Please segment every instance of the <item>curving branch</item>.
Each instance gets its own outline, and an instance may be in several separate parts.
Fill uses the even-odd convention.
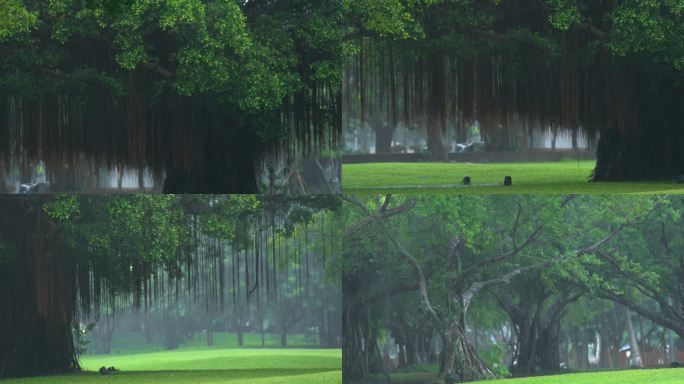
[[[391,199],[391,193],[385,196],[385,202],[379,211],[370,215],[364,219],[348,228],[343,233],[343,238],[348,238],[354,235],[361,230],[374,222],[398,215],[415,207],[416,201],[415,199],[410,199],[398,206],[393,208],[387,208],[388,203],[388,199]],[[350,202],[354,203],[353,198]],[[347,197],[345,200],[350,201]],[[363,209],[368,212],[366,208]]]
[[[439,314],[433,307],[430,302],[427,290],[427,280],[420,264],[414,256],[404,248],[398,240],[392,238],[390,239],[398,249],[402,258],[409,263],[417,277],[418,283],[418,288],[423,309],[435,320],[440,323],[442,322]]]
[[[607,290],[601,290],[598,294],[599,297],[609,300],[622,305],[632,310],[638,314],[656,323],[677,333],[680,337],[684,337],[684,319],[672,319],[645,308],[634,302],[634,300],[629,300],[623,296]]]
[[[517,276],[528,271],[544,266],[557,261],[557,259],[553,259],[542,262],[521,267],[520,267],[509,272],[502,276],[483,281],[475,282],[472,283],[462,296],[462,309],[465,314],[471,301],[482,289],[498,284],[509,284],[512,279]]]

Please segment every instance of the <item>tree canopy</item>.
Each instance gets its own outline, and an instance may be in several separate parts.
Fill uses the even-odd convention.
[[[404,365],[438,363],[440,376],[445,382],[473,380],[500,375],[503,361],[491,358],[491,339],[507,340],[510,366],[503,370],[520,376],[559,371],[564,340],[561,335],[587,331],[584,336],[594,338],[590,332],[576,326],[582,321],[564,322],[572,308],[583,308],[572,315],[600,319],[601,310],[610,313],[608,302],[627,308],[659,329],[669,330],[683,338],[681,312],[681,249],[674,241],[682,227],[681,217],[682,199],[678,197],[574,196],[454,197],[446,196],[387,196],[347,197],[341,213],[343,223],[343,325],[345,332],[345,382],[356,383],[371,372],[382,372],[382,354],[376,345],[382,344],[383,332],[388,332],[401,347]]]
[[[683,174],[681,152],[682,72],[684,68],[682,2],[677,0],[637,1],[530,0],[526,1],[382,1],[402,17],[394,18],[395,23],[372,23],[386,26],[382,31],[369,31],[358,25],[360,53],[348,63],[343,82],[345,127],[368,123],[376,133],[376,151],[388,151],[393,132],[399,123],[409,128],[426,127],[429,147],[434,159],[445,159],[444,133],[448,129],[454,131],[458,140],[465,141],[471,124],[479,123],[481,135],[491,150],[504,150],[524,146],[532,132],[542,130],[572,132],[573,146],[577,145],[578,132],[583,131],[591,138],[602,137],[598,147],[598,164],[594,174],[595,180],[653,179]]]
[[[316,306],[314,288],[327,292],[318,284],[328,280],[334,285],[338,280],[333,213],[339,206],[338,197],[257,197],[252,195],[174,195],[90,196],[65,195],[30,198],[21,197],[0,199],[3,215],[0,224],[0,272],[2,284],[0,299],[3,319],[0,376],[22,376],[41,373],[57,373],[79,368],[73,330],[80,322],[133,308],[145,311],[180,301],[199,304],[208,314],[231,313],[243,316],[254,306],[261,308],[276,308],[276,304],[290,302],[291,309],[300,311]],[[281,330],[285,336],[291,323]],[[309,283],[315,273],[316,281]]]
[[[333,1],[257,2],[187,0],[111,2],[113,1],[7,1],[0,4],[0,79],[3,168],[18,167],[23,171],[42,158],[54,182],[63,189],[73,189],[74,181],[61,174],[66,166],[69,176],[88,167],[148,168],[158,177],[176,172],[186,175],[175,192],[256,192],[256,172],[278,159],[284,159],[286,167],[298,157],[334,155],[340,130],[338,97],[340,64],[347,51],[341,38],[343,9]]]

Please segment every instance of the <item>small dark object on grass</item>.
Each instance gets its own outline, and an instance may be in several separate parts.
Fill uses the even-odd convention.
[[[118,372],[119,370],[112,366],[113,367],[102,367],[99,369],[99,373],[102,375],[109,375],[107,374]]]
[[[682,364],[678,362],[675,361],[670,364],[670,368],[681,368],[682,366]]]
[[[469,176],[465,176],[463,180],[463,185],[471,185],[471,178]]]
[[[512,177],[510,176],[505,176],[504,182],[504,186],[508,186],[506,187],[512,186]]]

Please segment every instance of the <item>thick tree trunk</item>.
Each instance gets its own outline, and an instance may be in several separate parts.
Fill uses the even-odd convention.
[[[518,351],[517,362],[511,369],[514,376],[528,376],[543,373],[554,373],[559,371],[560,363],[560,341],[558,331],[558,324],[550,324],[546,328],[535,321],[529,322],[525,325],[519,324],[521,331],[518,337]]]
[[[11,248],[10,260],[0,261],[0,349],[0,378],[9,377],[57,374],[79,369],[72,332],[73,316],[76,303],[75,273],[76,267],[74,260],[60,250],[59,239],[53,232],[52,225],[41,209],[23,198],[0,199],[0,241],[7,247]]]
[[[360,316],[362,309],[355,302],[358,288],[362,285],[357,284],[357,275],[344,273],[342,277],[342,353],[343,357],[342,362],[343,367],[342,372],[342,378],[343,384],[347,384],[358,383],[364,379],[368,371],[368,362],[365,358],[365,348],[367,345],[367,340],[362,333],[362,326]]]
[[[621,92],[615,94],[616,102],[615,120],[608,123],[608,127],[601,132],[597,150],[597,163],[592,179],[596,181],[644,180],[672,179],[684,174],[684,130],[682,126],[684,119],[684,104],[681,96],[682,90],[677,81],[656,76],[652,72],[632,73],[630,81]],[[617,81],[625,82],[624,78]]]
[[[367,362],[364,362],[364,351],[363,338],[359,331],[360,326],[357,311],[352,309],[348,303],[349,299],[343,296],[343,338],[342,342],[343,346],[342,350],[343,356],[342,362],[343,362],[342,378],[344,384],[356,383],[362,380],[365,376],[365,371],[364,366],[367,366]]]
[[[376,139],[375,148],[376,153],[390,153],[392,148],[392,143],[394,128],[389,125],[384,126],[381,124],[378,126],[374,126],[375,135]]]
[[[430,54],[427,59],[428,73],[427,123],[428,143],[428,148],[434,161],[446,161],[448,153],[447,146],[445,142],[446,118],[446,97],[444,79],[444,63],[443,58],[436,54]]]
[[[482,361],[477,354],[475,349],[468,339],[464,331],[463,326],[459,323],[454,323],[441,333],[442,343],[442,351],[440,355],[440,366],[439,379],[446,383],[452,383],[457,381],[471,381],[487,379],[491,379],[496,377],[486,365]]]
[[[579,328],[575,328],[573,334],[573,344],[575,348],[577,356],[576,369],[583,370],[588,369],[588,356],[587,339],[585,334]]]
[[[677,132],[659,134],[650,132],[646,133],[627,134],[613,128],[603,130],[598,143],[597,154],[597,163],[593,176],[594,181],[654,180],[667,179],[674,179],[684,174],[684,153],[681,149],[684,144],[684,134]]]
[[[611,345],[610,338],[607,331],[602,323],[599,325],[600,331],[600,342],[601,344],[599,358],[599,367],[603,369],[615,369],[615,364],[613,360],[613,355],[611,349]]]

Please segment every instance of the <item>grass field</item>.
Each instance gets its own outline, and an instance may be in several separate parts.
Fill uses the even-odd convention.
[[[588,179],[595,165],[594,161],[565,161],[545,163],[501,163],[497,164],[449,163],[389,163],[347,164],[343,165],[343,193],[417,193],[496,194],[562,194],[655,193],[678,194],[684,193],[684,185],[673,182],[651,182],[589,183]],[[513,187],[507,188],[503,187],[503,178],[510,175],[513,179]],[[467,187],[462,185],[463,176],[470,176],[473,184]]]
[[[631,370],[577,373],[554,376],[543,376],[527,378],[513,379],[505,379],[484,381],[476,382],[479,384],[679,384],[684,383],[684,369],[678,369]],[[392,376],[392,383],[397,384],[432,384],[434,381],[434,374],[421,372],[417,373],[396,374]],[[382,383],[382,379],[377,379],[376,383]]]
[[[23,383],[27,384],[106,383],[193,383],[211,384],[218,383],[245,384],[341,384],[341,350],[300,349],[296,348],[281,349],[271,348],[207,348],[191,344],[176,351],[146,352],[139,349],[132,352],[109,355],[87,355],[80,358],[84,373],[79,374],[22,379],[0,380],[4,384]],[[113,366],[122,371],[111,375],[102,376],[95,372],[102,366]],[[221,342],[220,338],[214,342]]]

